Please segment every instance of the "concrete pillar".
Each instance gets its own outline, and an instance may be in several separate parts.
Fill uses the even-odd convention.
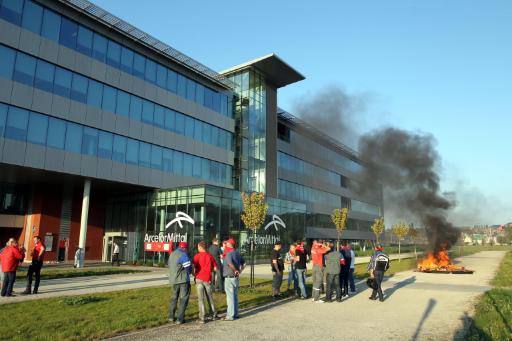
[[[86,240],[88,221],[88,216],[90,195],[91,179],[85,179],[84,184],[84,188],[82,206],[80,226],[79,246],[81,250],[81,254],[79,258],[78,267],[82,268],[84,265],[85,252]]]

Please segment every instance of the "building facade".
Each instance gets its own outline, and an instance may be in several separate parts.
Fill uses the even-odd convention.
[[[144,243],[150,236],[171,233],[194,244],[202,239],[235,237],[246,251],[250,236],[240,221],[240,191],[266,192],[269,204],[268,224],[254,237],[262,258],[276,237],[286,242],[304,238],[331,238],[333,228],[327,219],[333,207],[348,206],[351,210],[347,238],[357,240],[373,238],[368,232],[369,222],[382,213],[382,198],[360,198],[344,184],[357,179],[357,168],[363,167],[354,154],[277,108],[277,89],[305,78],[275,55],[269,55],[218,73],[87,1],[65,0],[0,0],[0,243],[14,236],[30,250],[33,236],[40,235],[47,244],[49,261],[73,259],[77,246],[84,248],[86,260],[110,260],[113,241],[121,246],[121,258],[129,261],[142,259],[165,260],[165,253],[144,252]],[[193,217],[194,223],[167,225],[179,211]],[[309,144],[326,148],[331,154],[320,160]],[[283,226],[271,223],[275,216],[283,222]]]

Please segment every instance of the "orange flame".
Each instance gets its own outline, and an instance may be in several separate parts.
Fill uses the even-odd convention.
[[[419,271],[426,271],[424,272],[433,271],[445,271],[464,270],[464,268],[453,265],[450,259],[449,255],[447,251],[443,249],[436,253],[430,253],[424,258],[418,262],[417,267]]]

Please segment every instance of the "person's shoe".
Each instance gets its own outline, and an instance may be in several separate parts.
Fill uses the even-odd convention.
[[[175,322],[175,319],[173,318],[168,318],[168,322],[173,323]]]
[[[340,299],[338,301],[338,299],[335,301],[339,303],[343,301]]]
[[[30,295],[31,293],[31,291],[27,290],[24,291],[20,294],[23,295]],[[36,292],[37,294],[37,291]]]
[[[183,321],[179,320],[176,320],[175,323],[176,325],[180,325],[184,323],[184,319]]]
[[[275,300],[276,300],[280,299],[279,295],[274,295],[271,297]]]
[[[332,303],[332,300],[325,300],[324,303]]]
[[[374,297],[369,297],[370,300],[375,300],[378,298]]]
[[[211,321],[215,321],[219,318],[218,317],[216,314],[211,317]]]
[[[31,293],[34,294],[38,294],[38,292],[39,291],[35,290]]]
[[[379,299],[380,302],[384,302],[384,299],[382,298],[383,299]]]
[[[198,322],[200,324],[204,324],[207,322],[205,320],[199,319]]]
[[[233,321],[236,319],[232,318],[225,317],[221,320],[224,321]]]
[[[346,294],[342,296],[342,299],[350,297],[348,296],[350,295]]]
[[[18,295],[14,294],[9,294],[5,296],[11,297],[15,297]]]
[[[322,300],[318,299],[320,300],[316,300],[313,302],[318,303],[326,303],[324,302],[326,301]]]

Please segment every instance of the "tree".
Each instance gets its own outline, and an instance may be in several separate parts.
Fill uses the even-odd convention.
[[[241,218],[245,225],[251,232],[250,244],[251,256],[250,286],[254,288],[254,274],[255,252],[255,235],[257,230],[263,225],[268,209],[268,205],[265,200],[265,195],[262,193],[253,192],[250,195],[244,192],[242,194],[243,211],[241,215]]]
[[[346,224],[348,216],[348,208],[337,208],[333,210],[331,215],[331,219],[335,226],[338,233],[337,247],[339,250],[340,244],[340,239],[342,234],[346,227]]]
[[[418,229],[417,229],[412,226],[410,226],[408,234],[412,240],[414,244],[414,251],[415,257],[417,260],[417,250],[416,245],[418,234]]]
[[[408,235],[409,231],[409,226],[404,222],[402,221],[392,226],[392,233],[397,237],[399,249],[399,263],[401,260],[401,239]]]
[[[379,243],[379,236],[384,232],[385,226],[384,221],[384,217],[380,217],[375,219],[373,224],[372,224],[371,228],[373,232],[376,236],[376,241],[378,245]]]

